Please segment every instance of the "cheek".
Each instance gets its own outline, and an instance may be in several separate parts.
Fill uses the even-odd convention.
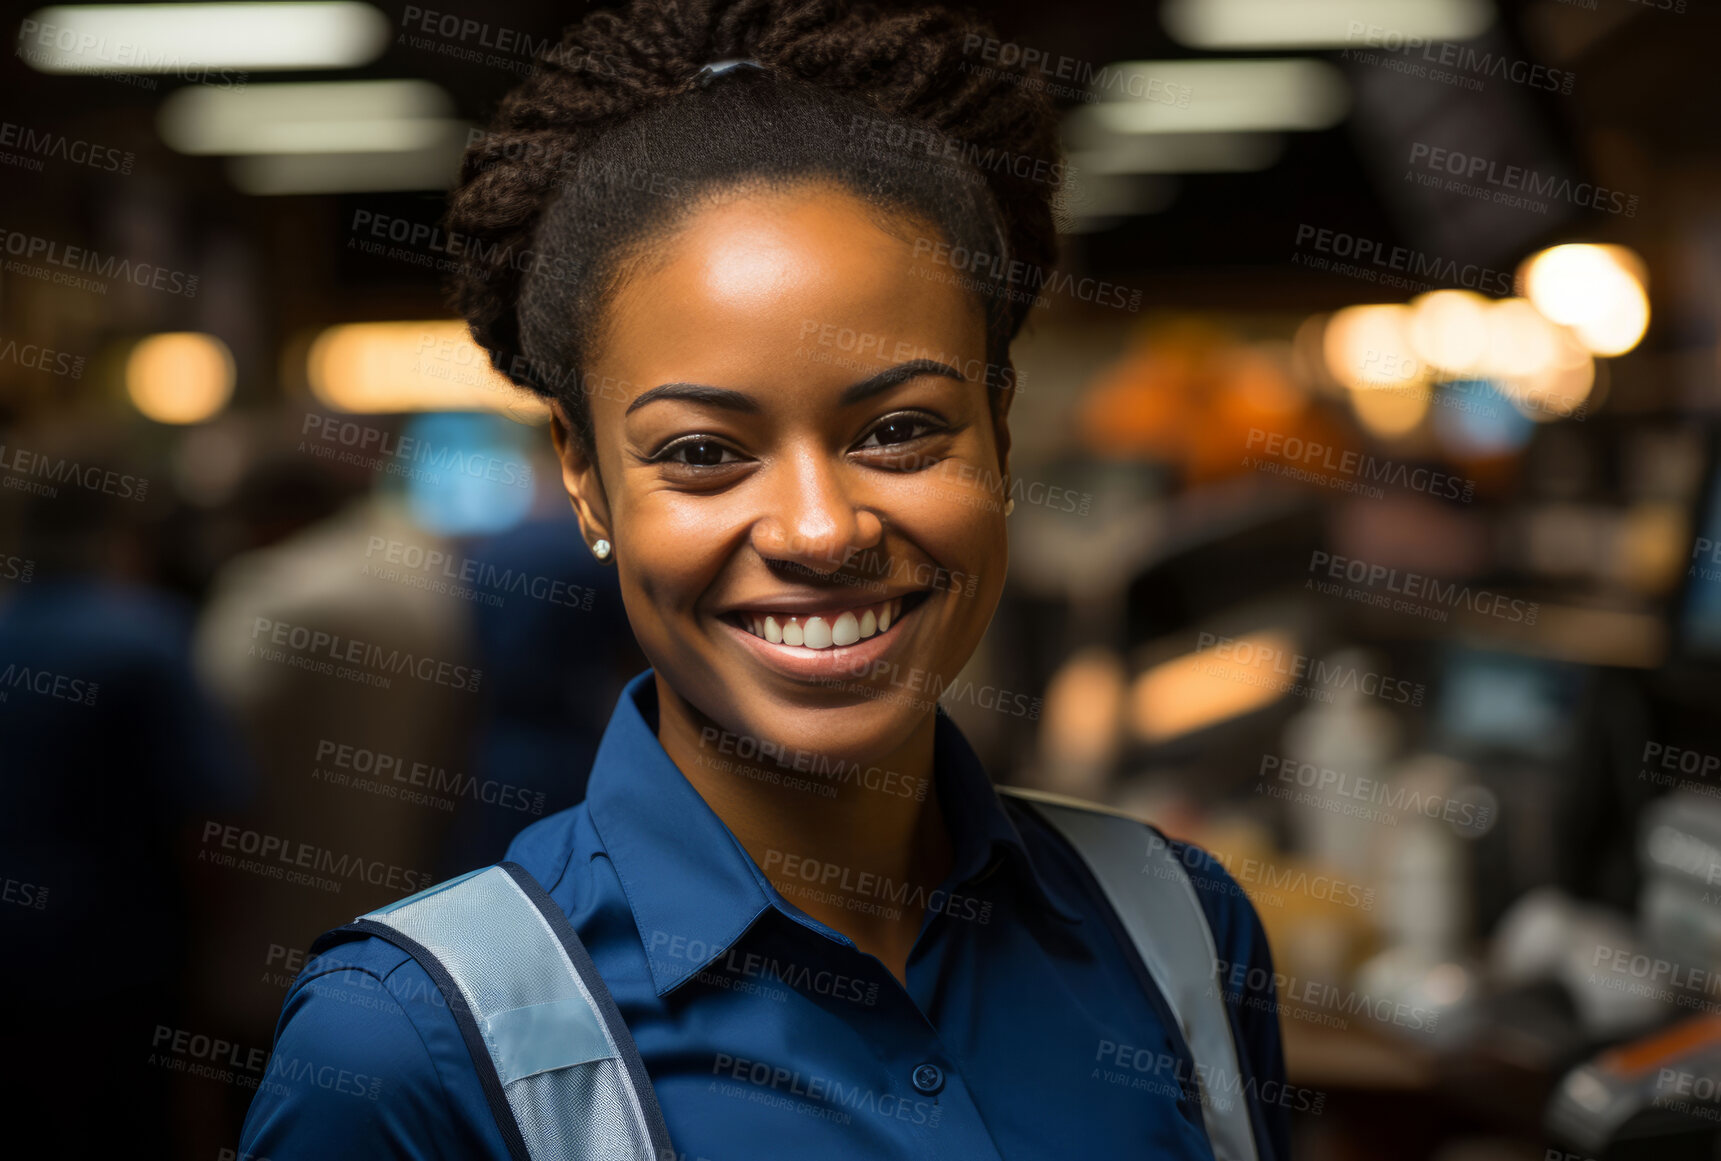
[[[664,493],[647,493],[618,513],[618,526],[625,527],[628,538],[622,549],[631,563],[631,579],[624,577],[624,588],[635,592],[656,617],[689,612],[717,577],[729,553],[732,540],[721,517],[709,502],[701,503],[697,497]]]
[[[959,618],[987,621],[1002,589],[1007,556],[1006,531],[995,492],[986,488],[984,480],[962,484],[948,478],[927,481],[895,507],[894,519],[900,531],[946,573],[931,577],[915,577],[915,581],[933,584],[962,598],[955,611]]]

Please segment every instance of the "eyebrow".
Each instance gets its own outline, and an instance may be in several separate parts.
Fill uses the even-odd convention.
[[[665,400],[683,401],[745,414],[758,414],[762,408],[756,399],[742,391],[686,382],[671,382],[649,389],[633,399],[623,415],[628,415],[650,403]],[[935,360],[922,358],[902,363],[845,388],[838,401],[839,407],[851,406],[915,377],[933,375],[966,382],[966,378],[957,368]]]

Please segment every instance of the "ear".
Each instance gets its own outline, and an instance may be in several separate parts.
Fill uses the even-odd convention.
[[[580,522],[583,537],[589,545],[602,538],[615,543],[608,504],[595,456],[589,454],[574,433],[573,426],[561,402],[552,400],[550,404],[552,441],[562,468],[562,478],[573,509]]]
[[[993,419],[994,435],[1001,477],[1007,477],[1009,473],[1008,463],[1011,446],[1011,437],[1008,421],[1008,415],[1017,391],[1018,377],[1013,365],[1007,364],[1010,369],[1009,386],[995,392],[990,386],[988,390],[994,397],[989,403]]]

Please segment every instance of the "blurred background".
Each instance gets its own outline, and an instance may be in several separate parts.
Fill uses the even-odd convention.
[[[1299,1155],[1314,1158],[1715,1158],[1721,1122],[1721,391],[1721,129],[1712,94],[1721,9],[1707,0],[1007,0],[987,7],[1001,39],[971,46],[976,70],[1022,60],[1061,109],[1068,165],[1054,180],[1066,256],[1017,346],[1011,584],[984,646],[944,700],[999,780],[1110,802],[1212,849],[1252,898],[1272,938],[1291,1079]],[[522,825],[579,801],[594,748],[622,682],[643,667],[612,581],[577,538],[538,406],[493,372],[441,299],[444,194],[469,135],[581,7],[517,0],[380,2],[10,7],[0,95],[0,883],[11,1100],[88,1126],[69,1150],[230,1159],[287,988],[315,934],[447,875],[497,859]]]

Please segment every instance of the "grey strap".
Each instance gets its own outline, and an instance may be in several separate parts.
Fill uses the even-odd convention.
[[[1092,872],[1178,1022],[1198,1068],[1204,1121],[1217,1161],[1257,1161],[1257,1152],[1231,1025],[1222,990],[1216,984],[1218,957],[1211,930],[1191,880],[1164,838],[1137,819],[1077,800],[1018,788],[999,787],[999,791],[1025,801],[1070,843]]]
[[[494,1070],[506,1106],[496,1107],[493,1083],[485,1086],[511,1152],[523,1150],[531,1161],[653,1161],[674,1154],[643,1064],[613,1001],[561,909],[523,869],[503,863],[461,876],[362,917],[349,928],[379,935],[410,951],[442,988],[476,1056],[475,1039],[480,1038]]]

